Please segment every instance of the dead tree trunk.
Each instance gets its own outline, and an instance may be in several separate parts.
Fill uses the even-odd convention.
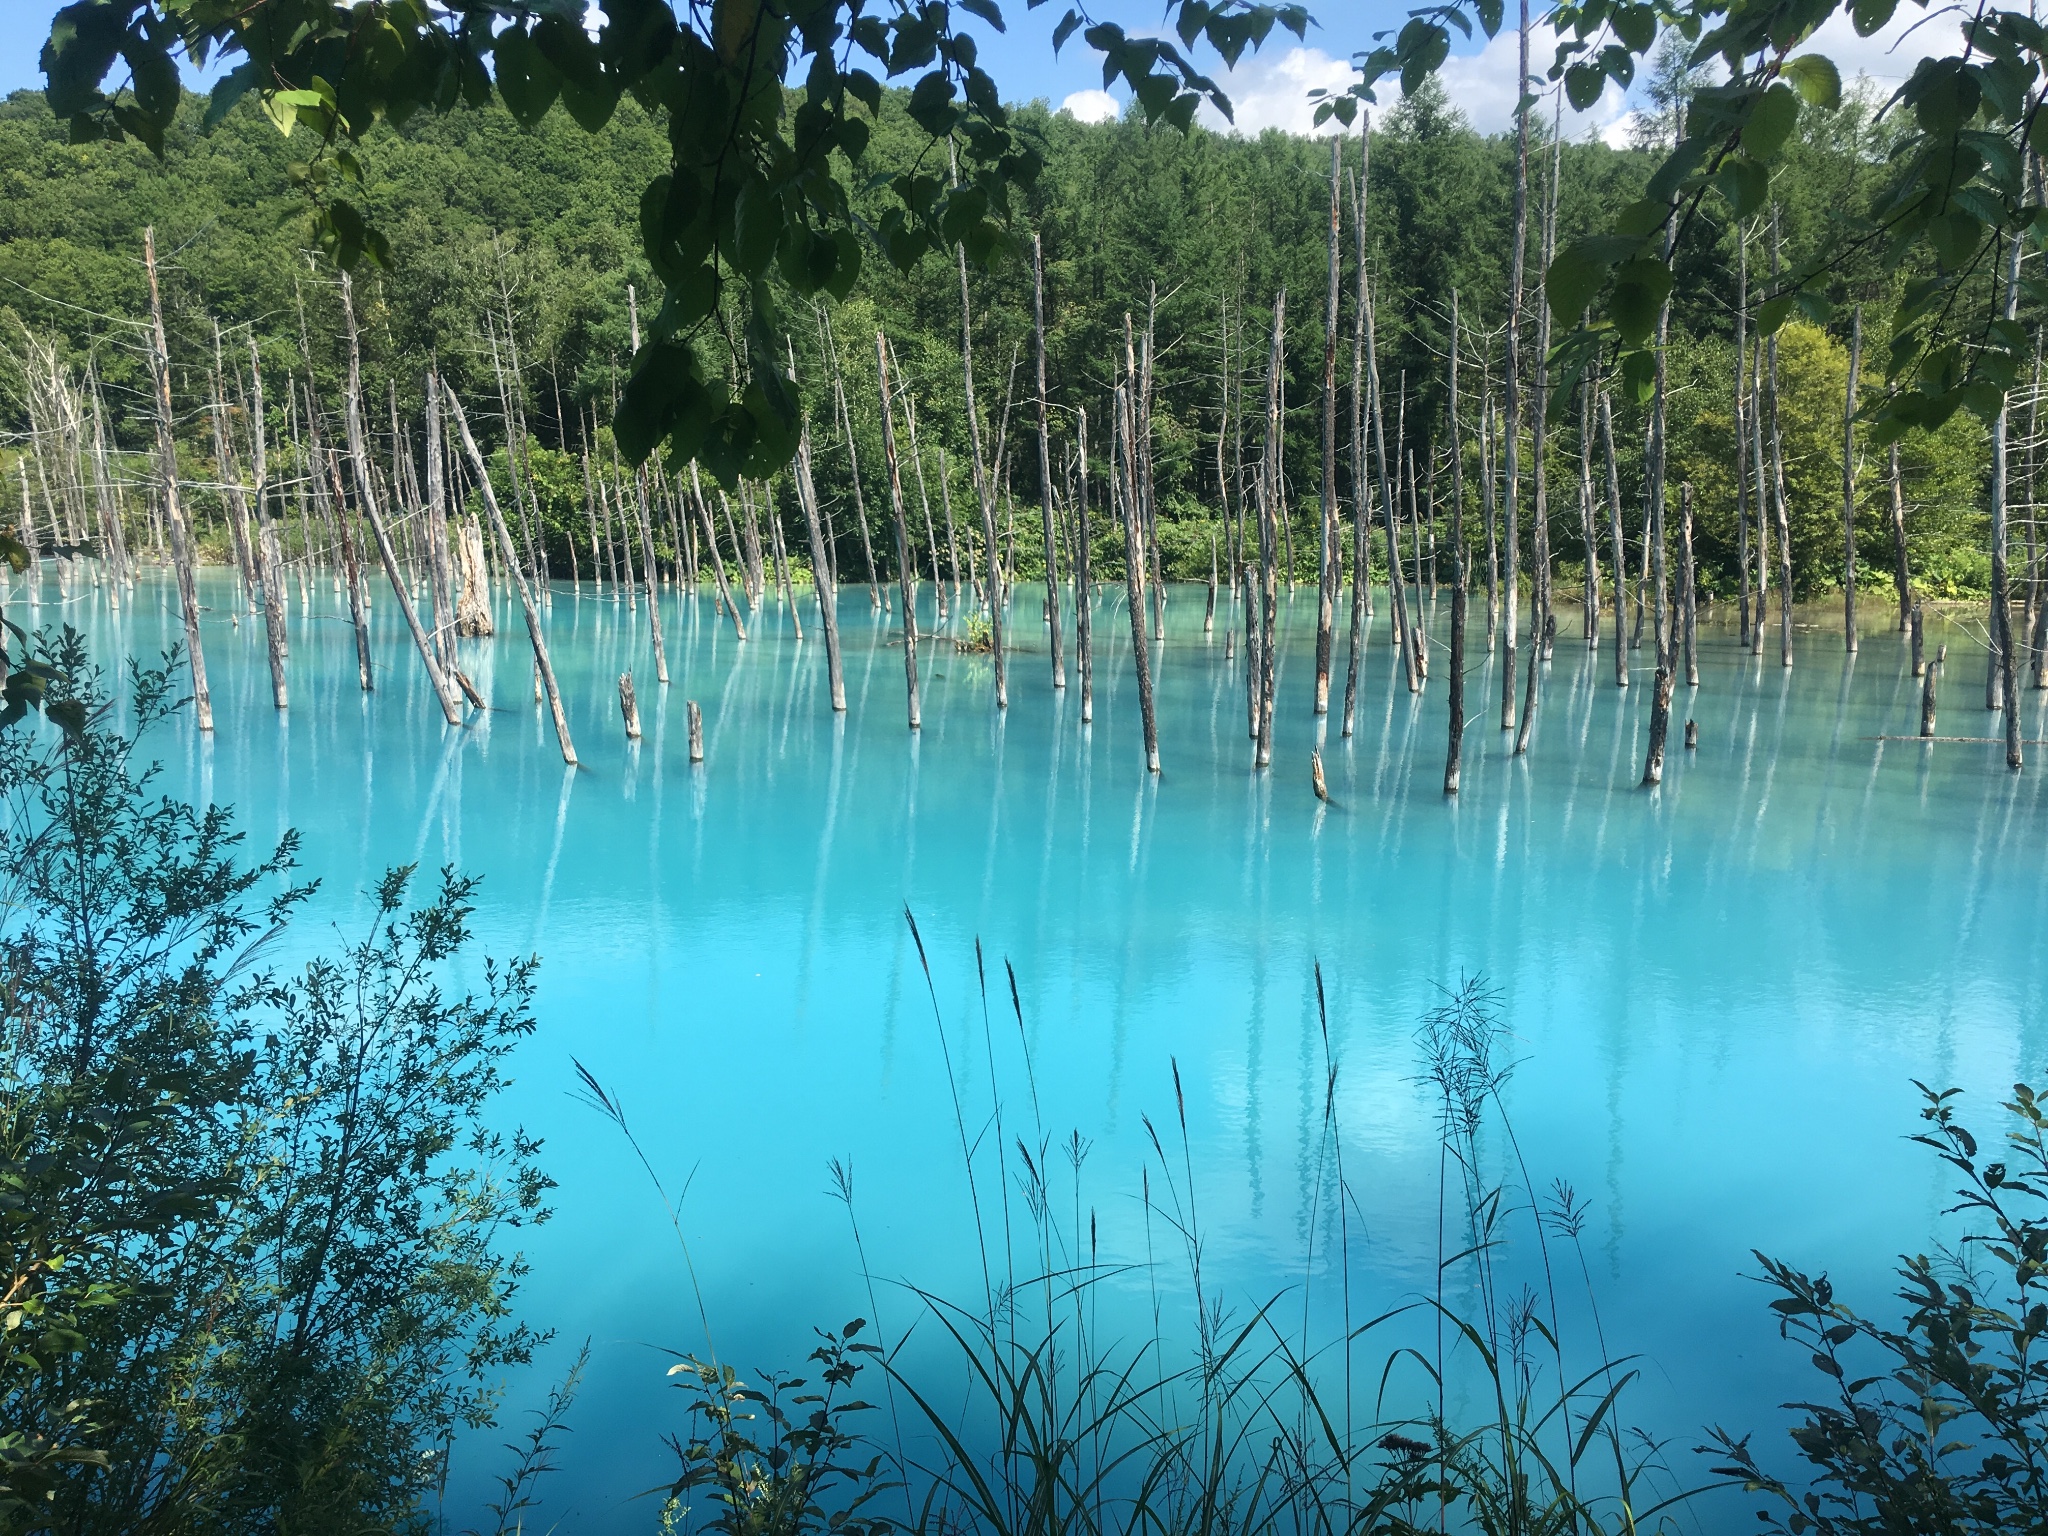
[[[2009,394],[2002,392],[1999,409],[1993,423],[1990,500],[1991,528],[1991,638],[1997,654],[1999,692],[2002,705],[2007,768],[2016,772],[2024,766],[2017,689],[2018,659],[2012,631],[2008,566],[2009,560],[2008,474]],[[2016,318],[2022,254],[2021,232],[2015,231],[2009,242],[2004,285],[2003,318],[2010,323]]]
[[[1281,482],[1281,370],[1284,364],[1284,320],[1286,293],[1283,287],[1275,297],[1272,341],[1269,354],[1266,414],[1266,439],[1260,501],[1261,616],[1260,675],[1256,766],[1270,766],[1275,703],[1277,632],[1277,587],[1275,565],[1278,554],[1278,523],[1284,516],[1284,494]]]
[[[151,305],[150,358],[155,398],[156,442],[159,465],[161,506],[170,531],[192,685],[195,720],[200,730],[210,732],[214,726],[198,619],[199,609],[193,565],[196,556],[180,503],[173,422],[170,372],[152,227],[144,228],[144,250]],[[27,517],[27,484],[24,472],[24,521]],[[33,534],[24,541],[33,551]]]
[[[1936,727],[1938,680],[1946,659],[1946,645],[1942,644],[1932,661],[1927,664],[1924,670],[1919,734],[1924,738],[1933,738]]]
[[[1739,571],[1738,620],[1739,643],[1746,648],[1751,643],[1752,611],[1752,591],[1750,558],[1750,488],[1747,416],[1748,295],[1747,290],[1747,233],[1738,222],[1735,234],[1738,252],[1735,321],[1735,364],[1734,421],[1737,509],[1737,551]]]
[[[458,692],[437,661],[432,643],[420,624],[379,509],[370,471],[362,411],[360,349],[349,274],[343,273],[341,288],[348,343],[348,372],[345,411],[346,434],[362,507],[374,537],[383,567],[448,724],[460,725],[463,706]]]
[[[1141,576],[1144,557],[1142,535],[1138,523],[1136,483],[1138,477],[1137,456],[1134,445],[1136,422],[1130,388],[1120,385],[1116,392],[1117,434],[1122,446],[1122,503],[1127,601],[1133,644],[1133,657],[1138,688],[1147,771],[1159,773],[1160,765]]]
[[[1861,348],[1861,308],[1860,304],[1853,310],[1851,343],[1845,396],[1843,454],[1844,604],[1844,635],[1846,652],[1853,654],[1857,651],[1856,592],[1855,499],[1856,471],[1854,455],[1856,400]]]
[[[269,462],[263,385],[258,350],[252,333],[249,339],[252,401],[251,426],[252,453],[255,482],[253,493],[258,516],[260,565],[267,650],[275,706],[280,712],[288,708],[287,664],[288,644],[284,603],[284,565],[276,524],[270,509]],[[115,568],[113,591],[119,594],[118,562]]]
[[[1353,187],[1356,290],[1353,334],[1351,424],[1353,512],[1352,552],[1353,574],[1345,695],[1341,734],[1350,737],[1354,727],[1358,685],[1363,666],[1367,621],[1370,617],[1369,550],[1370,478],[1365,437],[1365,353],[1366,243],[1361,189],[1355,181]],[[1221,441],[1219,436],[1219,477],[1221,470]]]
[[[1326,332],[1323,372],[1321,498],[1321,521],[1314,713],[1327,714],[1333,649],[1334,606],[1341,581],[1341,543],[1336,490],[1337,416],[1336,364],[1340,297],[1340,248],[1342,135],[1332,138],[1328,231]]]
[[[574,766],[577,760],[533,595],[519,567],[517,553],[492,486],[485,462],[475,443],[459,401],[451,391],[446,401],[497,536],[506,574],[519,595],[536,667],[542,679],[561,753],[566,764]]]
[[[1464,646],[1467,598],[1467,568],[1463,530],[1463,496],[1462,455],[1459,428],[1459,356],[1460,334],[1458,294],[1452,290],[1448,417],[1451,443],[1453,582],[1450,628],[1448,744],[1443,793],[1456,796],[1460,788],[1462,741],[1464,722]]]
[[[1700,686],[1697,659],[1697,571],[1694,554],[1692,492],[1690,482],[1681,484],[1680,509],[1681,537],[1680,560],[1681,589],[1676,618],[1683,644],[1686,682],[1689,689]]]
[[[1043,255],[1041,237],[1033,233],[1034,328],[1038,414],[1038,430],[1046,594],[1052,687],[1063,690],[1066,683],[1061,637],[1060,604],[1052,497],[1052,477],[1046,368]]]
[[[1600,430],[1607,475],[1607,495],[1615,577],[1613,642],[1616,687],[1628,688],[1628,647],[1624,633],[1625,621],[1627,561],[1624,537],[1621,493],[1613,434],[1611,400],[1604,388],[1600,396]]]
[[[1772,485],[1778,546],[1781,664],[1789,669],[1793,664],[1793,565],[1790,544],[1789,515],[1784,474],[1778,387],[1778,344],[1775,332],[1767,343]],[[1779,275],[1778,211],[1772,208],[1772,273],[1774,282]]]
[[[1906,629],[1913,608],[1907,548],[1904,499],[1898,446],[1895,441],[1889,449],[1889,508],[1894,557],[1894,579],[1899,608],[1899,629]]]
[[[1652,787],[1661,783],[1670,715],[1670,705],[1673,688],[1673,673],[1666,659],[1660,657],[1654,684],[1648,751],[1641,787]]]
[[[1531,99],[1524,85],[1516,110],[1516,153],[1512,194],[1510,273],[1505,350],[1503,446],[1504,576],[1504,632],[1500,729],[1512,732],[1517,724],[1515,694],[1519,592],[1519,530],[1518,521],[1519,441],[1522,412],[1522,383],[1521,331],[1528,223],[1529,135],[1528,107]],[[1519,81],[1528,82],[1531,29],[1528,0],[1521,0],[1518,34]]]
[[[1087,413],[1084,408],[1077,410],[1076,542],[1075,565],[1077,663],[1081,692],[1080,718],[1083,725],[1092,724],[1092,603],[1091,540],[1088,505]]]
[[[691,493],[706,537],[717,593],[727,610],[738,640],[745,643],[746,629],[730,590],[715,526],[702,492],[697,463],[693,460],[691,464]]]
[[[979,509],[987,574],[986,602],[990,621],[995,700],[997,709],[1007,709],[1002,606],[1003,586],[992,489],[983,457],[973,375],[971,311],[964,244],[956,244],[961,304],[964,400],[972,459],[973,483]]]
[[[795,468],[798,500],[805,518],[812,559],[814,585],[824,634],[831,705],[835,712],[845,712],[846,702],[836,617],[836,594],[837,580],[832,554],[824,532],[812,476],[809,424],[806,420],[800,436]]]
[[[909,727],[914,732],[921,726],[918,686],[917,629],[913,592],[914,568],[911,559],[900,473],[893,428],[893,409],[886,338],[880,330],[875,333],[885,470],[890,492],[902,607]]]
[[[326,455],[336,535],[339,545],[355,639],[360,688],[366,692],[374,690],[374,669],[364,602],[364,584],[357,545],[349,526],[350,514],[338,453],[330,448]]]

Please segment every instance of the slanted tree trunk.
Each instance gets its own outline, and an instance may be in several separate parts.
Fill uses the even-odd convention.
[[[330,448],[326,456],[336,536],[338,541],[355,639],[360,688],[365,692],[374,691],[374,669],[364,601],[364,583],[357,546],[350,528],[350,512],[338,454]]]
[[[836,618],[836,576],[832,554],[824,532],[811,471],[811,450],[808,420],[801,430],[795,466],[798,500],[804,515],[811,551],[815,590],[825,642],[831,705],[834,712],[843,713],[847,707]]]
[[[436,647],[443,664],[451,672],[456,669],[450,564],[449,560],[446,474],[443,454],[444,432],[440,381],[437,369],[429,368],[425,383],[427,422],[427,525],[431,602]]]
[[[999,547],[996,534],[993,492],[983,455],[973,376],[971,312],[964,244],[955,243],[961,299],[963,385],[975,493],[979,509],[987,575],[986,598],[991,630],[995,701],[998,710],[1008,708],[1004,651],[1002,598],[1003,586]]]
[[[343,272],[341,288],[348,346],[348,373],[345,406],[346,434],[362,509],[373,534],[383,567],[447,722],[458,726],[462,720],[462,704],[459,694],[438,663],[432,643],[419,621],[379,508],[369,462],[363,420],[359,339],[352,299],[352,284],[349,274]]]
[[[733,625],[736,637],[743,644],[746,639],[746,629],[729,585],[714,523],[711,517],[707,500],[703,497],[697,463],[693,460],[691,464],[691,492],[707,541],[718,597],[725,607]]]
[[[858,466],[857,455],[849,408],[829,316],[821,307],[819,313],[825,339],[827,359],[832,375],[832,384],[847,453],[849,471],[871,598],[871,609],[879,612],[883,605],[883,597],[875,565]]]
[[[490,480],[487,465],[478,449],[458,399],[451,391],[447,398],[448,407],[495,530],[505,571],[519,596],[536,666],[543,684],[559,747],[566,765],[574,766],[577,760],[533,594],[520,568],[515,548]]]
[[[214,726],[198,618],[199,610],[193,566],[195,554],[180,502],[174,439],[170,371],[152,227],[144,228],[144,255],[151,302],[150,358],[155,408],[160,502],[170,534],[193,693],[194,715],[199,729],[210,733]],[[23,472],[24,528],[28,519],[27,482]],[[33,551],[35,541],[31,530],[23,542]]]

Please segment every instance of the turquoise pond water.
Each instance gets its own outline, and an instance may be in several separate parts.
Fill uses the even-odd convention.
[[[1829,1270],[1869,1311],[1888,1305],[1890,1256],[1923,1243],[1948,1186],[1913,1147],[1916,1078],[1968,1088],[1988,1126],[1993,1092],[2044,1073],[2048,814],[2041,768],[2008,775],[1998,746],[1875,739],[1916,729],[1918,686],[1880,611],[1851,666],[1830,620],[1801,630],[1796,669],[1738,654],[1730,628],[1708,620],[1700,689],[1679,693],[1665,785],[1640,791],[1649,677],[1618,693],[1609,653],[1560,640],[1530,755],[1509,757],[1489,663],[1473,676],[1463,796],[1443,800],[1444,666],[1418,702],[1393,677],[1381,602],[1354,738],[1323,742],[1331,805],[1310,794],[1312,590],[1289,603],[1273,772],[1250,773],[1242,676],[1201,626],[1201,589],[1176,589],[1158,667],[1162,776],[1144,774],[1121,594],[1098,598],[1095,724],[1050,688],[1039,626],[1011,657],[1008,713],[992,709],[989,660],[927,648],[922,735],[906,734],[900,640],[856,587],[842,594],[849,712],[833,718],[818,638],[798,644],[772,604],[739,646],[705,597],[666,614],[673,687],[654,686],[643,608],[559,589],[548,624],[583,768],[566,774],[531,687],[516,607],[468,665],[495,707],[463,730],[444,728],[389,598],[375,604],[377,692],[358,692],[345,613],[325,582],[295,622],[290,718],[270,709],[260,622],[230,626],[227,578],[209,574],[207,647],[218,729],[204,742],[184,719],[155,740],[173,789],[234,804],[258,840],[295,825],[324,888],[293,942],[308,952],[364,920],[369,885],[392,862],[455,863],[481,876],[481,948],[541,955],[537,1031],[503,1112],[545,1138],[556,1216],[530,1237],[525,1314],[557,1340],[506,1392],[513,1414],[539,1400],[586,1335],[594,1356],[539,1523],[600,1532],[649,1529],[680,1407],[661,1350],[705,1347],[679,1249],[657,1197],[616,1130],[572,1097],[572,1055],[615,1091],[681,1209],[720,1355],[747,1368],[800,1365],[817,1326],[871,1313],[842,1206],[826,1193],[828,1159],[846,1160],[889,1338],[918,1315],[901,1279],[972,1302],[982,1286],[946,1059],[902,909],[914,910],[929,953],[958,1093],[977,1132],[1000,1099],[1009,1137],[1034,1124],[1093,1143],[1080,1179],[1105,1260],[1144,1260],[1145,1115],[1171,1125],[1179,1063],[1209,1290],[1243,1314],[1286,1286],[1291,1325],[1328,1330],[1339,1246],[1322,1160],[1325,1068],[1311,966],[1326,980],[1356,1315],[1375,1315],[1431,1286],[1439,1157],[1414,1031],[1442,987],[1477,973],[1498,990],[1518,1067],[1505,1099],[1538,1184],[1567,1178],[1591,1207],[1584,1240],[1610,1346],[1643,1356],[1632,1410],[1687,1463],[1702,1422],[1774,1427],[1773,1405],[1810,1387],[1801,1353],[1776,1341],[1750,1250]],[[150,656],[178,629],[155,574],[118,616],[89,588],[39,611]],[[1155,1227],[1161,1262],[1108,1285],[1099,1326],[1145,1333],[1155,1283],[1169,1335],[1188,1333],[1186,1262]],[[497,1431],[457,1444],[447,1485],[448,1528],[466,1529],[505,1461]],[[1981,649],[1957,627],[1942,729],[1985,736]],[[1003,991],[983,1037],[974,940],[1015,965],[1031,1071]],[[613,680],[634,667],[647,736],[623,740]],[[684,699],[703,703],[709,760],[687,762]],[[1705,1526],[1750,1524],[1743,1509],[1711,1505]],[[1375,1381],[1387,1347],[1374,1340],[1357,1358]],[[1699,721],[1699,751],[1676,746],[1687,715]],[[1074,1175],[1056,1160],[1055,1194],[1072,1203]]]

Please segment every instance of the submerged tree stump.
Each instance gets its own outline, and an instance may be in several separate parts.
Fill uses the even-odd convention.
[[[641,739],[642,731],[630,668],[619,676],[618,685],[620,704],[626,736],[632,740]]]
[[[700,763],[704,762],[704,748],[702,714],[699,702],[690,699],[686,704],[689,756],[690,763]]]
[[[1942,644],[1931,663],[1925,666],[1921,705],[1920,734],[1924,739],[1934,737],[1936,726],[1938,679],[1946,658],[1946,645]]]
[[[495,634],[489,599],[489,580],[484,551],[484,543],[479,521],[473,516],[462,520],[458,528],[457,561],[461,588],[456,605],[456,630],[459,635],[470,638],[486,638]]]
[[[1653,697],[1648,753],[1641,787],[1654,787],[1661,783],[1670,715],[1670,705],[1674,682],[1674,674],[1667,658],[1657,667]]]

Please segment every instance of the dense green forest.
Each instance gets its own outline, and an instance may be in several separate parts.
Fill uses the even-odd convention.
[[[1017,115],[1046,158],[1011,248],[971,279],[982,433],[1019,508],[1035,509],[1038,474],[1032,399],[1030,230],[1043,235],[1055,458],[1072,468],[1076,408],[1103,422],[1129,313],[1141,337],[1156,293],[1156,469],[1167,574],[1207,576],[1211,537],[1259,454],[1266,345],[1276,293],[1287,291],[1284,464],[1297,574],[1314,572],[1330,164],[1327,144],[1271,132],[1252,138],[1121,123],[1087,125],[1038,103]],[[427,359],[435,358],[489,434],[500,416],[491,355],[515,352],[555,566],[587,525],[576,455],[615,403],[630,353],[629,287],[645,310],[658,286],[639,255],[638,197],[666,155],[660,127],[629,99],[594,137],[557,111],[528,131],[500,109],[460,110],[371,136],[364,158],[373,213],[394,238],[391,270],[363,278],[368,396],[416,419]],[[121,447],[144,449],[151,430],[137,320],[147,313],[140,231],[157,228],[183,437],[203,483],[212,446],[203,413],[216,322],[250,326],[278,372],[310,365],[329,399],[343,356],[335,273],[302,248],[305,203],[291,172],[305,148],[247,104],[207,133],[189,105],[161,163],[136,143],[70,146],[38,93],[16,92],[0,110],[0,347],[18,355],[27,328],[97,369]],[[1373,125],[1368,184],[1368,258],[1388,418],[1424,467],[1442,460],[1451,297],[1460,305],[1469,528],[1478,536],[1478,423],[1502,367],[1514,142],[1475,134],[1433,83]],[[1670,347],[1671,481],[1694,486],[1703,590],[1725,597],[1738,585],[1734,433],[1737,239],[1701,216],[1680,241]],[[871,250],[855,293],[829,316],[846,379],[870,522],[886,504],[872,333],[885,327],[906,371],[934,483],[943,447],[954,500],[969,495],[956,268],[937,257],[902,275]],[[1840,584],[1842,409],[1851,311],[1864,305],[1867,335],[1879,338],[1906,274],[1859,253],[1836,271],[1826,327],[1798,320],[1779,335],[1777,385],[1796,583],[1808,595]],[[1964,416],[1904,442],[1900,465],[1913,574],[1930,597],[1986,589],[1985,428]],[[1808,116],[1774,183],[1780,262],[1789,269],[1836,242],[1881,175],[1890,138],[1869,94],[1852,90],[1836,113]],[[1633,150],[1596,141],[1536,147],[1538,197],[1556,166],[1558,243],[1592,230],[1641,190],[1655,163],[1656,116],[1646,117]],[[822,362],[822,325],[797,324],[810,353],[795,360],[819,441],[818,474],[847,580],[862,573],[847,463]],[[1581,563],[1581,396],[1556,402],[1547,436],[1551,548],[1565,572]],[[1640,536],[1645,411],[1616,391],[1617,454],[1631,544]],[[1890,567],[1889,483],[1882,456],[1861,454],[1859,524],[1875,572]],[[1349,443],[1353,302],[1349,197],[1339,365],[1340,494],[1354,501]],[[889,97],[864,169],[883,173],[912,162],[925,138]],[[1749,301],[1766,286],[1771,237],[1760,223],[1747,240]],[[1448,529],[1448,478],[1423,470],[1423,505]],[[1120,569],[1121,547],[1106,516],[1099,536],[1102,574]],[[1605,475],[1597,454],[1590,470],[1597,528]],[[1035,539],[1017,539],[1016,565],[1033,570]],[[1882,388],[1882,369],[1866,358],[1864,393]],[[1356,137],[1345,148],[1347,176],[1360,169]],[[2017,489],[2031,504],[2031,449]]]

